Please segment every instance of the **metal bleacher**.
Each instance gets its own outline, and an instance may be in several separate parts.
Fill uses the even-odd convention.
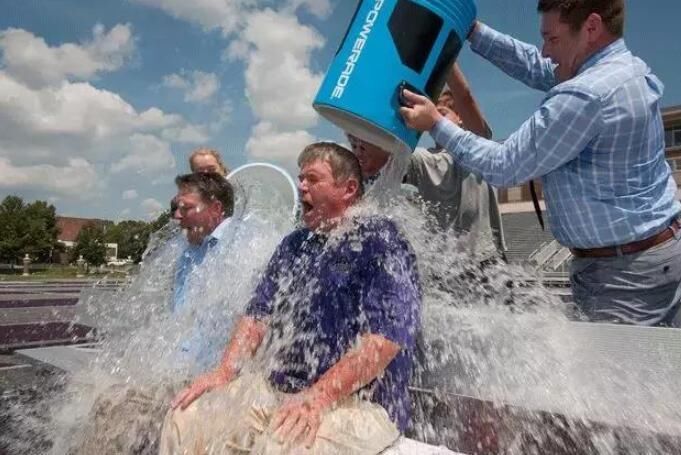
[[[554,239],[549,230],[542,230],[538,223],[535,213],[531,212],[523,213],[508,213],[503,215],[503,226],[505,239],[507,247],[506,256],[508,261],[512,263],[529,265],[539,271],[562,275],[567,273],[567,268],[571,254],[567,248],[563,247]]]

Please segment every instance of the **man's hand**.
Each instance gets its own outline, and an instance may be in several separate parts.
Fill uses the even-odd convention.
[[[435,105],[427,97],[416,94],[405,89],[403,95],[409,106],[400,108],[400,113],[409,127],[421,131],[427,131],[433,128],[438,121],[442,118]]]
[[[182,410],[186,409],[190,404],[202,395],[218,387],[229,383],[232,379],[231,375],[225,374],[223,371],[217,370],[202,375],[196,378],[192,384],[177,394],[171,403],[171,407],[174,411],[178,407]]]
[[[475,20],[472,25],[470,29],[466,38],[469,40],[470,40],[472,35],[478,30],[480,26],[480,22],[477,20]]]
[[[274,435],[281,444],[302,441],[307,448],[311,448],[314,443],[317,432],[321,424],[321,420],[324,413],[331,405],[330,398],[315,393],[311,390],[289,396],[275,413],[271,423],[271,429],[274,433]]]

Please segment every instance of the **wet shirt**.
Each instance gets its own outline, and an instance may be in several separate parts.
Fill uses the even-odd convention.
[[[176,315],[183,311],[192,311],[191,304],[187,296],[192,295],[196,298],[196,289],[200,289],[206,286],[206,271],[202,269],[202,265],[206,264],[217,255],[224,254],[229,242],[235,239],[231,228],[231,218],[227,218],[210,233],[199,246],[188,244],[177,262],[175,274],[173,298],[171,305],[171,312]],[[183,363],[195,363],[206,369],[214,356],[214,352],[219,349],[206,335],[202,329],[203,320],[197,317],[195,326],[180,345],[179,360]]]
[[[304,228],[295,231],[284,239],[273,256],[247,310],[247,315],[267,322],[269,328],[263,351],[272,385],[284,393],[295,393],[310,387],[357,343],[359,336],[370,333],[380,335],[399,345],[401,349],[382,375],[359,392],[361,396],[383,406],[402,432],[410,420],[411,406],[407,387],[411,377],[416,333],[420,326],[420,310],[421,294],[415,257],[409,245],[392,222],[383,217],[362,221],[354,220],[350,227],[339,227],[329,238]]]
[[[212,250],[219,242],[232,221],[228,218],[215,228],[212,233],[205,237],[203,241],[200,245],[194,245],[188,244],[178,260],[175,274],[173,298],[171,310],[174,313],[185,307],[188,282],[191,275],[204,261],[208,252]]]
[[[506,250],[503,234],[502,222],[495,190],[480,177],[458,165],[451,155],[441,148],[429,149],[418,148],[411,154],[404,182],[415,186],[439,229],[444,230],[452,229],[459,233],[467,233],[470,251],[481,259],[493,257]]]

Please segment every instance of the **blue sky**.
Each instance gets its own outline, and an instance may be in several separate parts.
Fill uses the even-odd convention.
[[[221,150],[231,168],[252,161],[271,161],[290,165],[302,145],[315,139],[343,139],[335,127],[316,117],[309,104],[354,11],[356,0],[15,0],[0,0],[0,131],[0,198],[15,193],[28,200],[47,199],[55,204],[60,214],[113,219],[147,218],[164,206],[174,192],[172,177],[187,170],[186,155],[199,145],[211,145]],[[633,52],[644,59],[666,85],[663,105],[681,104],[681,40],[670,39],[681,18],[681,2],[674,0],[641,1],[629,0],[626,39]],[[497,137],[505,137],[536,109],[542,95],[513,81],[465,47],[459,60]],[[535,0],[479,0],[479,19],[524,41],[540,44]]]

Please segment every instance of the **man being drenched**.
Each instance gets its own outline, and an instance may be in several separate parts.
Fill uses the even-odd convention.
[[[421,294],[415,256],[395,225],[388,218],[359,216],[350,209],[360,201],[363,192],[361,171],[356,157],[348,150],[334,143],[316,143],[305,148],[299,158],[299,187],[302,199],[304,227],[287,236],[277,248],[243,316],[235,329],[218,368],[201,376],[176,397],[164,424],[160,454],[237,454],[246,453],[289,454],[378,454],[396,441],[410,421],[410,403],[407,386],[411,375],[415,338],[420,326]]]

